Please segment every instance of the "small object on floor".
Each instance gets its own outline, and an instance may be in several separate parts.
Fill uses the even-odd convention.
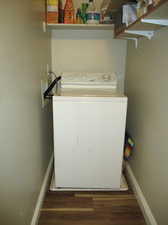
[[[131,136],[127,133],[126,132],[125,141],[124,154],[124,158],[127,162],[129,160],[132,155],[133,150],[135,145],[133,140]]]

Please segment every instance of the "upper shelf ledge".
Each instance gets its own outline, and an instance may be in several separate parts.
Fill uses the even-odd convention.
[[[112,24],[47,24],[48,28],[60,30],[114,30],[114,25]]]

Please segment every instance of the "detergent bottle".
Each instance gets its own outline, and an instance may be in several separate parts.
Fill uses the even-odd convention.
[[[71,0],[66,0],[64,11],[64,23],[67,24],[73,24],[75,21],[74,10],[73,1]]]

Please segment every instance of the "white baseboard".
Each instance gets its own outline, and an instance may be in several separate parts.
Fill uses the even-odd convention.
[[[126,163],[126,172],[129,182],[130,180],[131,187],[132,187],[135,194],[137,198],[137,200],[139,204],[143,214],[146,222],[147,224],[148,225],[158,225],[158,224],[155,219],[153,214],[147,202],[139,185],[137,181],[129,164],[130,163]]]
[[[49,179],[52,171],[53,161],[54,156],[52,155],[50,159],[48,167],[45,174],[43,182],[41,188],[37,201],[33,216],[32,218],[31,225],[37,225],[38,223],[39,216],[40,214],[40,210],[42,206],[46,191],[47,191]]]

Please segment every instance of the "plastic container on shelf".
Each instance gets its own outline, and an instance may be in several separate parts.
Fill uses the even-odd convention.
[[[140,17],[146,13],[147,13],[148,8],[148,4],[149,5],[147,1],[143,0],[139,1],[138,0],[137,7],[137,17]]]
[[[93,0],[89,0],[89,5],[87,11],[87,24],[99,24],[100,22],[100,20],[101,16],[99,11],[97,11],[96,7]]]
[[[58,22],[60,23],[64,23],[64,9],[62,0],[57,1],[59,2],[59,13]]]
[[[76,18],[76,24],[83,24],[82,15],[81,17],[82,13],[81,15],[81,9],[79,8],[77,9]]]
[[[54,24],[58,23],[58,0],[47,0],[47,23],[50,24]]]
[[[75,12],[73,2],[72,0],[66,0],[64,11],[64,23],[67,24],[74,24],[75,22]]]
[[[87,15],[88,3],[84,1],[81,5],[81,17],[84,24],[88,23],[87,22]]]
[[[99,24],[100,22],[100,13],[95,11],[96,12],[88,12],[87,15],[87,24]]]
[[[136,21],[137,17],[137,4],[131,3],[129,3],[122,6],[123,13],[122,20],[123,25],[124,24],[126,24],[126,26],[127,26],[135,21]]]
[[[102,3],[100,9],[102,15],[105,16],[109,7],[110,7],[112,1],[110,0],[106,0],[102,1]]]

